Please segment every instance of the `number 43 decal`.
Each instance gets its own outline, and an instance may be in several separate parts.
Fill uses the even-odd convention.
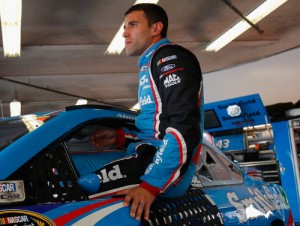
[[[229,148],[230,142],[230,140],[228,139],[222,139],[224,140],[220,140],[215,143],[215,146],[219,148],[219,149],[228,148]]]

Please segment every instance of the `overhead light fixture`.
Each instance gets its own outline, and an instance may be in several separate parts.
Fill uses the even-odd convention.
[[[15,57],[20,56],[21,46],[21,22],[22,4],[22,0],[1,0],[0,3],[0,12],[1,18],[2,34],[4,54],[5,57]]]
[[[75,105],[85,105],[89,102],[85,99],[82,98],[78,99]]]
[[[124,30],[124,24],[123,22],[110,44],[105,52],[105,54],[112,55],[117,54],[121,54],[121,53],[125,47],[125,44],[124,39],[122,35]],[[137,0],[134,4],[145,3],[149,3],[158,4],[156,3],[160,0]]]
[[[16,100],[12,100],[14,101],[10,102],[10,113],[11,117],[17,116],[21,115],[21,102],[20,102]]]
[[[237,37],[251,27],[249,23],[244,20],[240,20],[239,22],[234,25],[220,36],[208,45],[205,49],[205,51],[217,52],[218,51]],[[247,15],[246,18],[254,24],[255,24],[265,17],[280,6],[288,0],[266,0],[260,5]]]

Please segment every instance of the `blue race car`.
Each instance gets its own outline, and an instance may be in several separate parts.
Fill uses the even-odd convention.
[[[235,225],[255,225],[290,226],[294,225],[292,214],[284,190],[280,186],[273,184],[268,184],[259,179],[250,178],[236,165],[215,147],[205,140],[192,184],[189,190],[182,196],[172,199],[158,197],[151,206],[150,221],[138,221],[130,217],[129,208],[122,205],[123,197],[117,196],[98,197],[97,194],[90,194],[78,184],[78,180],[81,176],[96,170],[112,160],[122,157],[124,153],[113,146],[103,149],[96,148],[90,144],[89,137],[93,132],[102,128],[119,128],[124,127],[135,129],[134,121],[137,113],[131,111],[105,106],[72,106],[63,111],[27,115],[0,120],[0,225],[100,225],[126,225],[130,226],[139,225]],[[107,180],[118,180],[118,172],[104,172]]]

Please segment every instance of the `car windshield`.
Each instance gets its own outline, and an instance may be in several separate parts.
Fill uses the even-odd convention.
[[[31,132],[39,127],[49,120],[56,116],[58,112],[55,112],[55,113],[39,115],[31,114],[18,117],[4,119],[0,120],[0,151],[21,137]]]

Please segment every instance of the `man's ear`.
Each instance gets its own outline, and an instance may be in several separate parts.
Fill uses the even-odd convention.
[[[157,36],[161,35],[161,32],[163,28],[163,23],[161,22],[157,22],[152,25],[153,27],[152,32],[153,36]]]

